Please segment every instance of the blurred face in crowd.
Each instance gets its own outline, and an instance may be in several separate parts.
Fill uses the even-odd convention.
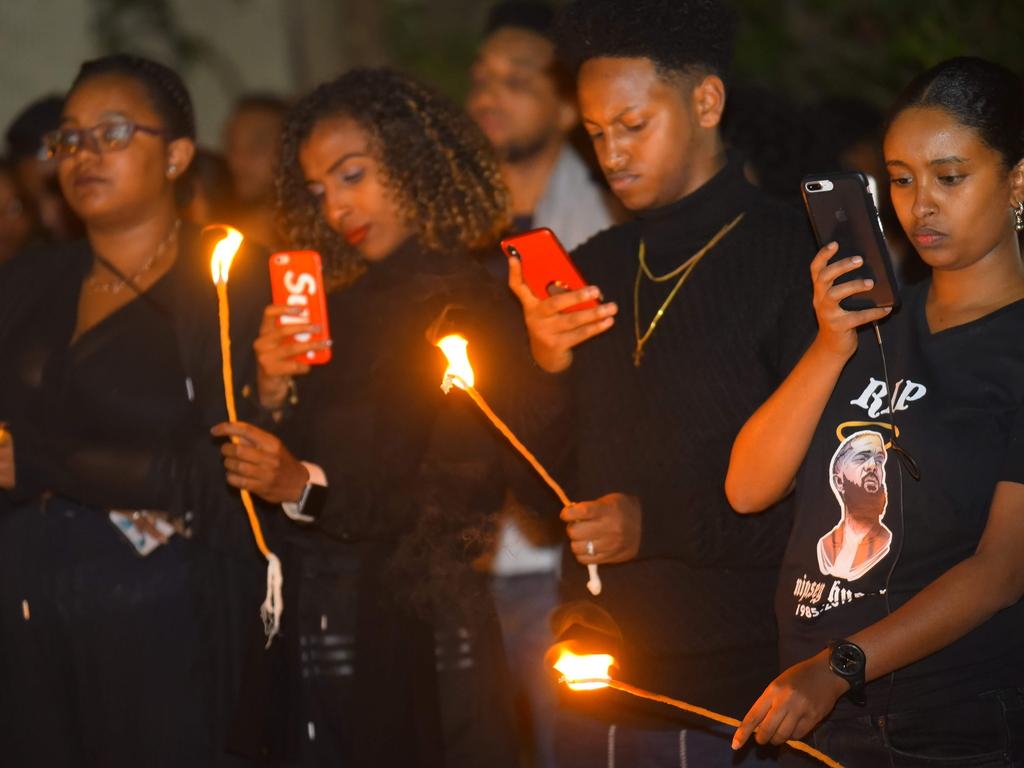
[[[891,183],[890,192],[893,205],[903,228],[923,260],[932,268],[947,270],[962,269],[1005,253],[1019,260],[1011,207],[1024,197],[1024,162],[1009,170],[1001,153],[985,144],[975,129],[962,124],[946,110],[934,107],[911,107],[900,113],[891,124],[885,138],[884,152]]]
[[[163,121],[151,105],[143,86],[131,78],[115,73],[94,76],[79,85],[68,95],[59,129],[77,136],[80,146],[74,153],[59,153],[58,171],[61,187],[70,206],[88,226],[128,225],[147,216],[159,205],[173,204],[173,181],[186,170],[194,152],[194,142],[184,138],[169,142],[164,135],[138,130],[126,141],[112,146],[103,138],[117,135],[110,127],[129,123],[157,131],[164,131]]]
[[[486,39],[480,48],[471,70],[471,84],[466,106],[468,114],[480,127],[504,162],[513,163],[529,159],[554,143],[560,143],[577,122],[577,111],[570,95],[560,89],[554,72],[555,48],[550,40],[532,31],[516,27],[505,27],[497,30]]]
[[[235,194],[240,202],[248,204],[273,202],[274,196],[274,178],[278,160],[282,127],[282,116],[277,110],[261,107],[246,107],[235,113],[228,122],[225,143],[225,157],[234,182]]]
[[[20,189],[13,172],[9,168],[0,167],[0,263],[6,261],[25,245],[33,233],[34,224],[28,202]]]
[[[724,85],[717,76],[660,75],[649,58],[603,58],[588,59],[579,70],[578,90],[582,122],[593,143],[597,158],[614,193],[628,209],[636,211],[667,205],[694,191],[714,175],[724,158],[718,127],[725,101]]]
[[[308,189],[318,201],[325,221],[368,261],[379,261],[387,257],[414,232],[403,216],[397,192],[389,187],[368,134],[352,119],[342,114],[319,120],[299,150],[299,160]]]
[[[22,158],[18,161],[15,170],[19,184],[36,209],[41,226],[55,239],[72,239],[79,230],[79,225],[62,194],[57,174],[57,161],[43,156]]]

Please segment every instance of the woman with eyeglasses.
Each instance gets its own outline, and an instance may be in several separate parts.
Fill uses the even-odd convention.
[[[147,59],[118,55],[84,63],[67,96],[59,129],[46,137],[67,202],[86,225],[86,240],[17,256],[0,272],[0,417],[8,421],[0,446],[2,591],[7,598],[0,607],[3,761],[12,765],[201,766],[218,765],[223,724],[225,629],[210,622],[218,614],[231,612],[223,581],[247,567],[246,553],[252,552],[252,627],[258,632],[259,559],[245,536],[244,513],[218,473],[217,448],[208,435],[208,425],[224,420],[215,294],[209,271],[209,243],[179,219],[176,189],[195,154],[193,109],[185,85],[173,71]],[[246,308],[265,304],[265,257],[242,249],[231,275],[235,371],[244,379],[258,314]]]

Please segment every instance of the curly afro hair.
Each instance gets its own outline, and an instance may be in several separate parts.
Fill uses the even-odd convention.
[[[590,58],[649,58],[665,79],[696,74],[714,74],[726,80],[732,59],[737,22],[733,11],[719,0],[572,0],[560,12],[556,30],[556,37],[564,58],[576,69]]]
[[[362,270],[359,256],[324,220],[319,204],[307,188],[297,155],[318,122],[327,117],[344,116],[353,119],[367,134],[386,183],[422,246],[436,250],[471,250],[495,243],[509,220],[509,201],[492,148],[474,123],[446,98],[410,77],[386,68],[359,68],[321,85],[302,99],[287,113],[282,140],[282,152],[277,181],[278,205],[286,238],[293,247],[318,249],[329,267],[333,283],[350,281]]]

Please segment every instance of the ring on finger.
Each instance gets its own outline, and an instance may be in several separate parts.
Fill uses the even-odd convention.
[[[588,540],[586,544],[586,555],[593,557],[595,554],[595,549],[593,540]]]

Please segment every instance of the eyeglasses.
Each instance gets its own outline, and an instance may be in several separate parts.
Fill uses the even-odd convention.
[[[129,145],[136,132],[141,132],[156,136],[166,136],[166,130],[140,125],[130,121],[106,121],[89,128],[77,129],[60,129],[47,133],[43,138],[43,146],[49,158],[60,158],[71,157],[84,148],[100,153],[121,150]]]

